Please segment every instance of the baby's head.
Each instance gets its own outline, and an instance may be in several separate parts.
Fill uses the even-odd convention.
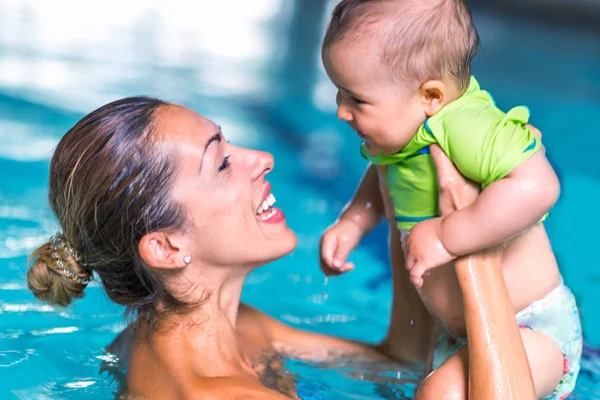
[[[323,41],[322,57],[325,68],[331,80],[338,88],[337,101],[339,118],[348,122],[365,141],[367,148],[372,155],[396,153],[408,143],[425,119],[438,111],[446,104],[460,96],[468,87],[471,72],[470,65],[479,43],[479,38],[472,21],[471,14],[464,0],[342,0],[334,10]]]

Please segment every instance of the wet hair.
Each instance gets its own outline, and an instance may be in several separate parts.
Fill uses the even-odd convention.
[[[112,102],[86,115],[72,127],[60,141],[51,160],[49,183],[49,201],[52,211],[63,231],[57,236],[66,246],[57,250],[49,240],[31,254],[32,263],[28,272],[28,286],[36,297],[51,304],[66,306],[75,298],[83,297],[87,279],[95,271],[111,300],[127,307],[127,314],[151,325],[156,321],[158,314],[180,310],[186,305],[170,294],[160,279],[149,269],[140,256],[138,246],[143,236],[153,231],[171,231],[183,229],[186,222],[184,209],[170,197],[176,171],[174,150],[162,145],[156,131],[158,110],[169,105],[161,100],[145,97],[131,97]],[[75,257],[67,249],[73,249],[79,257]]]
[[[473,23],[471,13],[465,0],[343,0],[334,9],[321,47],[324,54],[331,45],[340,42],[350,46],[363,45],[376,52],[383,67],[388,68],[393,78],[398,79],[410,87],[418,88],[428,80],[451,79],[461,91],[468,87],[471,71],[471,63],[479,45],[479,36]]]

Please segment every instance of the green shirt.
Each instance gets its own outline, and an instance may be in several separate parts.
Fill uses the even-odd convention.
[[[528,159],[540,149],[541,142],[526,125],[529,118],[529,110],[523,106],[516,107],[505,113],[496,107],[491,95],[487,91],[481,90],[475,78],[471,77],[470,85],[462,96],[443,107],[439,112],[427,119],[407,145],[396,154],[371,156],[363,144],[360,149],[363,156],[376,165],[387,165],[387,178],[388,188],[394,204],[397,225],[399,229],[408,230],[418,222],[438,216],[438,185],[435,166],[429,152],[429,145],[437,143],[465,177],[482,184],[483,189],[492,183],[505,177],[516,167]]]

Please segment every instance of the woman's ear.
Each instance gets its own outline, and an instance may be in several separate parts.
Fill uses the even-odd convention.
[[[430,117],[438,112],[445,104],[447,96],[447,90],[446,86],[442,81],[436,80],[431,80],[424,83],[419,89],[419,93],[425,108],[425,112],[428,117]]]
[[[178,246],[174,242],[170,236],[161,232],[152,232],[145,235],[141,240],[138,246],[138,250],[141,257],[148,266],[155,268],[164,268],[166,269],[181,268],[185,266],[181,252]]]

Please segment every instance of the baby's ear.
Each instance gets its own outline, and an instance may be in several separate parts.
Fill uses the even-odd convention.
[[[445,104],[447,96],[447,87],[442,81],[436,80],[431,80],[424,83],[419,90],[419,94],[422,100],[425,110],[426,115],[429,117],[437,113]]]

